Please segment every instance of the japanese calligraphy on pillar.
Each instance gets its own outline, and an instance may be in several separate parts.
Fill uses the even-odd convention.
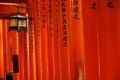
[[[26,57],[24,57],[27,61],[28,56],[27,52],[28,54],[27,49],[27,33],[24,32],[23,35],[23,39],[24,45],[23,43],[24,51],[24,56]]]
[[[59,25],[58,21],[59,22],[57,17],[56,19],[56,26],[57,30],[56,28],[57,35],[56,33],[56,38],[59,38],[59,26],[57,25]],[[56,16],[58,17],[58,15]]]
[[[62,31],[63,38],[63,42],[64,40],[63,46],[66,47],[68,46],[68,37],[67,24],[68,24],[67,21],[67,1],[65,0],[61,0],[61,6],[62,10],[61,8],[62,12],[62,25],[63,33]]]
[[[15,51],[17,52],[18,50],[18,36],[17,32],[14,32],[13,40],[14,39],[13,41],[15,42],[13,46]]]
[[[75,19],[79,20],[80,19],[80,15],[78,14],[80,14],[80,10],[79,3],[80,5],[79,0],[73,0],[73,19]]]
[[[45,0],[42,0],[41,6],[42,8],[41,12],[41,16],[42,22],[41,20],[42,28],[46,28],[47,25],[46,22],[47,24],[46,19],[47,21],[46,16],[47,18],[46,13],[46,8],[45,3],[46,5]]]
[[[55,8],[56,18],[55,17],[56,25],[56,30],[55,30],[57,34],[56,33],[56,38],[60,37],[59,36],[59,15],[58,8],[59,10],[58,6],[59,2],[58,4],[58,0],[56,0]]]
[[[29,35],[30,41],[29,39],[30,44],[29,45],[30,53],[33,53],[34,51],[34,41],[33,43],[34,39],[33,41],[34,37],[34,32],[33,27],[33,23],[32,19],[30,20],[29,21]]]
[[[40,2],[36,2],[35,8],[36,6],[35,10],[36,8],[36,17],[35,15],[37,22],[36,21],[37,24],[37,35],[40,36],[40,9],[39,5],[40,7]]]
[[[53,13],[52,8],[52,0],[49,0],[49,6],[48,4],[49,8],[49,17],[48,15],[49,19],[49,24],[50,36],[51,38],[53,35],[53,24],[52,26],[53,22],[52,24],[53,20],[52,22],[53,18],[52,13]]]
[[[22,32],[18,33],[20,34],[20,43],[22,44],[23,43],[22,39],[23,37]]]

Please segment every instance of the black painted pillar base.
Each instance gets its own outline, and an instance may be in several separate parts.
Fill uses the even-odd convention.
[[[13,72],[7,72],[6,75],[6,80],[13,80]]]
[[[0,77],[0,80],[4,80],[4,79]]]

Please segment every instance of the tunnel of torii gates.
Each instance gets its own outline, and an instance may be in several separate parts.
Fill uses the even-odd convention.
[[[0,80],[120,80],[120,0],[0,0]],[[9,20],[5,17],[17,12],[15,5],[19,4],[25,5],[20,8],[19,12],[31,18],[32,19],[28,19],[27,32],[22,30],[19,32],[12,30],[9,31]]]

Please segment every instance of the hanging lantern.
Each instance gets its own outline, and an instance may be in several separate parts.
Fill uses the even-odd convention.
[[[21,15],[18,11],[17,14],[10,16],[9,17],[9,24],[10,22],[9,26],[9,30],[14,30],[18,31],[18,32],[22,30],[27,31],[27,17],[23,15]]]

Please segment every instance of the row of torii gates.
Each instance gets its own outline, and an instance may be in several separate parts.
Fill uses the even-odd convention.
[[[0,80],[120,80],[120,25],[119,21],[120,21],[120,0],[1,0],[0,3],[0,61]],[[18,32],[14,30],[8,31],[9,27],[9,20],[4,17],[17,13],[17,8],[14,6],[21,6],[19,12],[31,18],[32,19],[28,19],[27,32],[22,31]]]

